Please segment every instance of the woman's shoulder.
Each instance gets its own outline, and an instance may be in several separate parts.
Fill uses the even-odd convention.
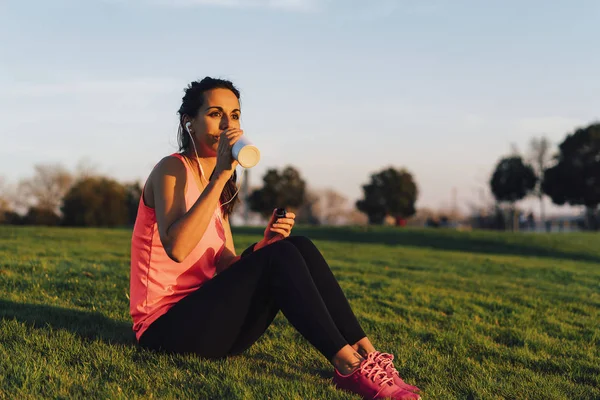
[[[176,184],[176,182],[184,182],[183,186],[184,190],[187,183],[187,170],[183,160],[176,153],[164,157],[157,163],[147,178],[144,190],[144,197],[148,206],[152,208],[154,207],[154,201],[153,199],[155,190],[159,187],[158,191],[166,190],[171,191]],[[172,179],[164,179],[169,176]]]
[[[177,153],[173,153],[164,157],[156,164],[151,173],[150,177],[158,175],[165,176],[163,175],[185,176],[186,170],[185,162],[182,156]]]

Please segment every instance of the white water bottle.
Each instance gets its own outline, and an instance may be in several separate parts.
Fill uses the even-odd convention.
[[[242,135],[232,147],[232,157],[244,168],[251,168],[259,162],[260,158],[260,152],[256,146],[243,135]]]

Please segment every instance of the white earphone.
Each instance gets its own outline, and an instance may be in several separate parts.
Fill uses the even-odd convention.
[[[188,121],[185,125],[186,130],[189,136],[190,136],[190,140],[194,148],[195,153],[198,164],[200,169],[201,175],[201,177],[206,183],[208,186],[208,181],[206,180],[204,172],[202,167],[200,163],[197,151],[196,146],[191,133],[191,122]]]

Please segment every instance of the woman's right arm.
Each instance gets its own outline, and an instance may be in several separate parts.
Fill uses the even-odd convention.
[[[227,172],[215,173],[193,206],[186,212],[185,196],[186,176],[186,168],[180,160],[174,157],[167,157],[160,162],[153,174],[152,182],[155,212],[160,238],[167,255],[176,262],[182,262],[198,244],[205,232],[216,208],[222,191],[230,176]]]
[[[153,194],[155,211],[160,238],[167,255],[176,262],[181,262],[189,255],[199,242],[205,233],[226,183],[231,177],[238,163],[232,158],[231,149],[233,145],[244,132],[238,128],[230,128],[221,133],[217,150],[215,169],[208,184],[190,210],[186,212],[185,196],[186,176],[186,169],[182,162],[174,157],[167,157],[157,166],[157,170],[153,177]]]

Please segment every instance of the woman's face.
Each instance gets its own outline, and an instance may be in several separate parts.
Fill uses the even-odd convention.
[[[219,136],[224,130],[240,127],[240,108],[239,101],[235,95],[231,90],[218,88],[204,92],[204,101],[196,117],[191,120],[191,129],[197,145],[199,145],[198,151],[208,156],[215,156],[218,145]]]

